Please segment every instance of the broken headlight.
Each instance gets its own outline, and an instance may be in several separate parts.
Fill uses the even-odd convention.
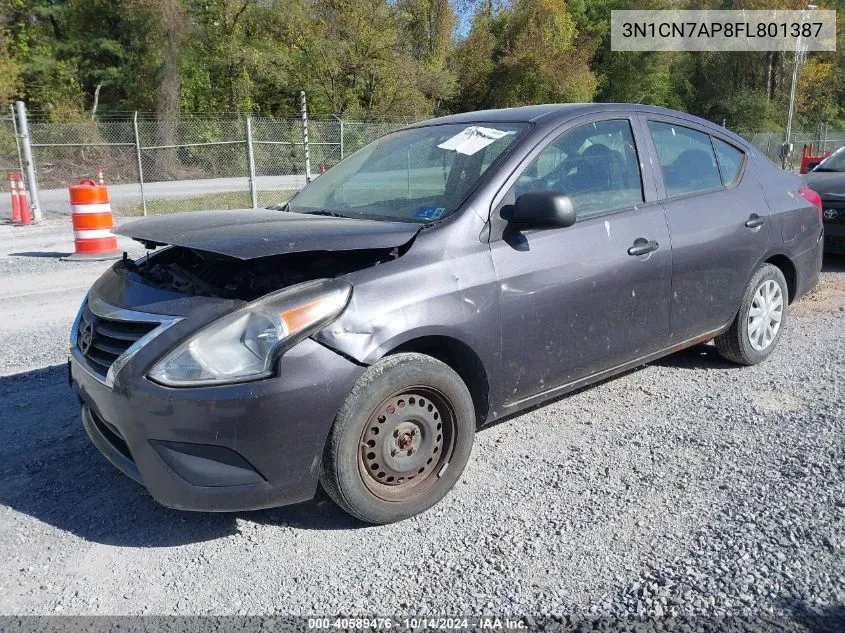
[[[230,314],[218,319],[181,344],[156,364],[148,374],[151,379],[167,386],[192,386],[222,384],[254,380],[272,375],[274,363],[283,352],[333,321],[344,311],[351,294],[351,285],[339,280],[324,279],[303,283],[265,296]]]

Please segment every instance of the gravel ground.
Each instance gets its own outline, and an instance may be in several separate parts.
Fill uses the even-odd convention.
[[[845,260],[828,260],[818,289],[792,307],[792,319],[775,355],[760,367],[738,368],[722,361],[711,346],[698,346],[480,431],[470,464],[455,491],[429,513],[395,525],[368,528],[347,517],[322,496],[301,505],[253,513],[193,514],[161,508],[138,486],[112,468],[85,438],[64,366],[67,331],[85,287],[108,263],[71,264],[38,254],[71,250],[61,225],[47,223],[39,237],[23,237],[23,229],[0,226],[0,292],[7,320],[0,335],[0,586],[0,614],[124,614],[301,615],[320,614],[531,615],[537,623],[562,622],[577,629],[623,630],[620,618],[647,616],[668,630],[845,631],[845,401],[840,384],[845,350]]]

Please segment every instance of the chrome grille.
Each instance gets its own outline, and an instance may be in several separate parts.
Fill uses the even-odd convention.
[[[145,322],[111,319],[94,314],[86,302],[82,309],[76,334],[76,344],[82,354],[88,362],[91,369],[101,376],[105,378],[109,369],[116,359],[141,338],[159,326],[160,322],[149,321]]]

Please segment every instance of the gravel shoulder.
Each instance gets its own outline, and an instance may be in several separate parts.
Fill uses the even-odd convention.
[[[87,286],[109,263],[69,264],[45,253],[70,252],[62,218],[32,229],[41,234],[22,236],[22,229],[0,225],[0,294],[7,320],[0,338],[0,614],[245,614],[268,615],[356,614],[505,614],[571,618],[645,616],[744,616],[752,627],[769,619],[786,631],[844,631],[845,623],[845,409],[841,376],[845,354],[845,260],[827,260],[819,287],[792,307],[792,318],[775,354],[764,365],[742,369],[720,360],[711,344],[692,348],[480,431],[471,461],[455,491],[429,513],[394,525],[368,528],[345,516],[323,496],[301,505],[253,513],[195,514],[161,508],[138,486],[111,467],[86,439],[65,371],[67,331]]]

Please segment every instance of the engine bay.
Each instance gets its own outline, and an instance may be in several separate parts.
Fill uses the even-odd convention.
[[[184,247],[171,246],[134,261],[126,257],[115,264],[115,272],[136,276],[146,285],[193,296],[209,296],[249,301],[283,288],[314,279],[335,277],[397,259],[405,250],[398,247],[344,251],[313,251],[278,255],[246,260]]]

